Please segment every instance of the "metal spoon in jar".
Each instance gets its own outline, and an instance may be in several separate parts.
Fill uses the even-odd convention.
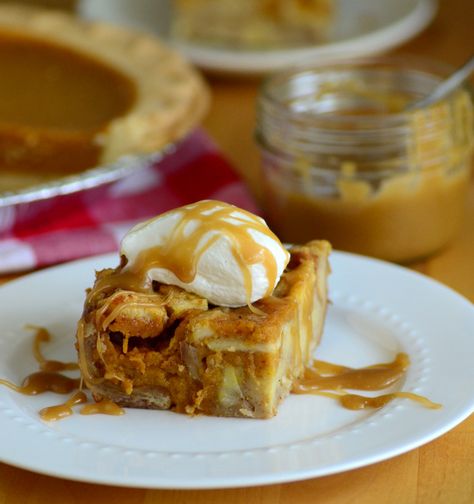
[[[458,69],[445,80],[440,83],[428,96],[418,101],[409,104],[406,108],[408,111],[420,108],[425,108],[443,99],[463,83],[474,70],[474,54]]]

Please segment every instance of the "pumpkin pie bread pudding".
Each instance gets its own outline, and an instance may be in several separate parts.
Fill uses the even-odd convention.
[[[166,213],[134,227],[122,240],[121,263],[117,268],[98,271],[94,286],[88,290],[82,317],[78,324],[77,341],[80,368],[84,382],[97,400],[110,399],[123,406],[172,410],[192,414],[260,418],[269,418],[276,414],[279,403],[289,394],[294,380],[301,377],[321,336],[326,308],[329,243],[316,241],[286,250],[261,218],[231,205],[215,201],[202,201]]]
[[[207,91],[199,75],[177,54],[164,46],[152,36],[97,22],[83,21],[65,13],[13,5],[0,5],[0,167],[0,191],[12,189],[112,162],[125,155],[151,153],[183,137],[202,117],[207,106]]]
[[[175,13],[172,28],[172,33],[176,40],[202,44],[211,47],[228,48],[233,50],[284,49],[320,43],[324,38],[334,14],[335,9],[333,0],[241,0],[237,2],[232,0],[175,0],[174,5]]]

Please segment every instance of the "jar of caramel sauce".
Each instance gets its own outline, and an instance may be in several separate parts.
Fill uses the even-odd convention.
[[[419,59],[372,58],[354,63],[341,63],[326,67],[315,67],[286,71],[271,77],[263,84],[258,103],[256,136],[262,152],[262,181],[264,189],[264,203],[269,224],[282,240],[294,243],[306,242],[311,239],[328,239],[336,248],[398,262],[407,262],[422,258],[442,248],[454,237],[461,224],[469,181],[471,155],[473,143],[473,102],[468,87],[461,87],[443,100],[425,108],[410,107],[412,103],[428,95],[451,69]]]

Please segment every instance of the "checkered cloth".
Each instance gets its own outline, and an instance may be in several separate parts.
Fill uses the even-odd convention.
[[[78,193],[74,196],[61,197],[38,203],[34,212],[30,212],[27,219],[22,213],[22,209],[8,209],[9,213],[0,217],[2,231],[0,235],[0,274],[37,268],[58,263],[117,250],[124,234],[136,223],[170,209],[203,199],[215,199],[228,202],[258,214],[258,209],[243,183],[207,136],[198,130],[182,142],[176,151],[155,164],[104,188]]]

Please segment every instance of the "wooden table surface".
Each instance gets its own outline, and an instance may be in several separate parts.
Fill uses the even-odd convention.
[[[470,418],[442,437],[422,447],[387,461],[337,475],[295,483],[252,488],[215,491],[171,491],[128,489],[73,482],[36,474],[0,463],[0,504],[41,504],[88,503],[141,504],[168,503],[178,504],[191,502],[208,504],[224,502],[228,504],[246,503],[253,504],[320,503],[331,504],[360,503],[433,504],[437,503],[474,504],[474,414]],[[213,104],[205,126],[247,181],[258,199],[259,195],[257,179],[258,154],[253,142],[254,104],[259,82],[211,78],[210,82],[213,93]],[[435,58],[456,65],[461,63],[474,51],[474,0],[441,0],[440,12],[432,25],[421,35],[396,51]],[[413,267],[451,287],[468,298],[474,301],[474,184],[472,184],[464,228],[455,242],[441,254]],[[4,277],[0,282],[12,278]]]

